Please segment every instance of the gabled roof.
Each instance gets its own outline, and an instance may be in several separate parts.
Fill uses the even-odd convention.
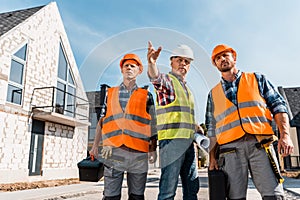
[[[287,103],[288,103],[291,116],[290,115],[291,119],[290,124],[292,126],[299,126],[300,128],[300,87],[286,88],[279,87],[278,89],[279,91],[287,101]]]
[[[0,36],[1,36],[16,26],[21,23],[25,20],[31,16],[39,10],[45,6],[40,6],[38,7],[31,8],[20,10],[3,13],[0,14]]]
[[[300,111],[299,113],[294,116],[294,117],[290,122],[290,126],[293,127],[300,127]]]
[[[294,87],[292,88],[283,88],[285,95],[291,110],[293,116],[300,112],[300,87]]]

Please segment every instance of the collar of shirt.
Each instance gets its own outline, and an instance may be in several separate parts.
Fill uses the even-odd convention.
[[[242,73],[240,70],[239,70],[237,74],[235,74],[235,79],[236,77],[235,81],[239,79],[241,77]],[[226,81],[222,76],[221,81],[222,84],[231,83],[227,81]]]
[[[139,88],[138,87],[136,83],[132,88],[130,92],[126,87],[123,82],[120,84],[120,92],[121,90],[126,91],[131,93],[135,90]]]
[[[119,102],[123,111],[124,111],[132,93],[138,88],[136,84],[133,86],[131,90],[127,90],[126,85],[125,87],[124,83],[121,83],[119,87]]]
[[[187,82],[181,78],[181,77],[175,74],[171,71],[168,73],[176,77],[179,81],[185,85]]]
[[[186,84],[187,82],[184,80],[179,76],[171,72],[168,73],[171,74],[177,78],[184,89],[185,92],[188,98],[189,98],[189,96]]]
[[[224,91],[225,95],[227,98],[229,100],[234,104],[236,105],[237,103],[237,93],[239,81],[242,73],[243,72],[239,71],[238,72],[235,76],[236,79],[232,82],[226,81],[226,80],[222,78],[221,81],[222,87]]]

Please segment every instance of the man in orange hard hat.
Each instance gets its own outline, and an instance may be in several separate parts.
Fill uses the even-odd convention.
[[[144,194],[147,177],[147,172],[148,168],[147,159],[151,163],[156,162],[156,118],[153,98],[150,92],[148,92],[147,87],[139,88],[136,83],[137,76],[143,72],[143,66],[139,57],[135,54],[130,53],[125,55],[120,62],[120,66],[123,77],[123,81],[118,87],[107,88],[106,101],[106,110],[103,117],[99,121],[97,125],[96,134],[90,155],[98,156],[98,148],[101,139],[104,147],[101,152],[101,156],[105,159],[104,176],[104,200],[120,200],[124,172],[127,172],[128,195],[130,200],[144,200]]]
[[[239,70],[236,65],[237,53],[232,47],[224,44],[220,44],[213,49],[211,58],[213,64],[221,73],[221,81],[210,92],[208,96],[206,115],[206,125],[211,142],[214,145],[210,152],[210,159],[209,170],[222,169],[227,176],[227,197],[230,199],[246,199],[248,176],[248,171],[250,171],[254,184],[264,200],[273,200],[284,199],[284,193],[282,184],[283,180],[278,169],[278,163],[272,142],[275,140],[271,124],[273,117],[279,129],[280,135],[277,148],[279,153],[283,156],[287,156],[293,152],[293,144],[290,137],[289,130],[289,121],[286,103],[281,95],[275,90],[273,85],[267,80],[265,76],[259,73],[246,73]],[[217,146],[219,149],[218,161],[216,158],[216,152]]]

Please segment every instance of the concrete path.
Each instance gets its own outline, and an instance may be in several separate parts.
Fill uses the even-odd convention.
[[[7,200],[60,200],[64,199],[73,200],[101,200],[102,198],[103,187],[104,185],[102,181],[97,182],[82,182],[78,184],[37,189],[19,191],[11,192],[0,192],[0,199]],[[160,169],[150,169],[149,172],[146,191],[145,195],[145,199],[150,200],[156,200],[158,193],[158,186],[160,173]],[[288,200],[295,200],[300,199],[300,179],[285,178],[284,186],[287,192]],[[202,169],[198,171],[200,178],[200,190],[198,194],[198,200],[208,200],[208,186],[207,169]],[[257,200],[261,199],[259,194],[253,185],[252,181],[250,179],[248,187],[247,199],[253,200]],[[176,195],[175,200],[182,200],[182,191],[181,184],[179,183]],[[122,199],[127,199],[127,192],[126,179],[123,184],[122,195]]]

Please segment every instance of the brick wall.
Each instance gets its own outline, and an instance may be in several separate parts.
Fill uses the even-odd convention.
[[[22,23],[0,37],[0,133],[0,183],[39,180],[63,178],[73,178],[78,176],[77,162],[86,157],[88,126],[76,127],[72,127],[61,124],[49,122],[45,122],[45,131],[42,168],[43,172],[43,176],[36,176],[32,177],[28,175],[28,165],[31,134],[30,129],[30,124],[32,93],[34,88],[52,86],[56,87],[57,81],[57,72],[59,49],[60,41],[63,45],[71,68],[73,72],[76,85],[77,94],[82,98],[87,99],[75,60],[58,10],[55,1],[46,6]],[[27,43],[28,47],[27,63],[25,67],[24,78],[24,92],[22,105],[16,105],[6,102],[7,87],[10,69],[11,55]],[[35,101],[47,103],[49,96],[46,92],[40,99],[35,99]],[[82,114],[88,115],[88,106],[81,108]]]

